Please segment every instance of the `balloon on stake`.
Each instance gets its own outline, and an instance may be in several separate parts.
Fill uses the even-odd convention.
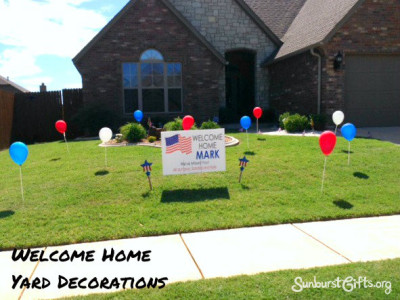
[[[343,126],[341,129],[342,136],[349,142],[348,145],[348,165],[350,165],[351,141],[353,141],[356,136],[357,132],[357,131],[356,127],[352,124],[350,123],[348,123],[344,125]]]
[[[195,122],[194,118],[191,116],[189,115],[184,117],[182,122],[182,126],[185,131],[188,130],[190,130],[193,126]]]
[[[146,159],[145,162],[145,163],[140,166],[142,167],[144,172],[146,172],[146,174],[148,178],[150,189],[150,190],[154,190],[153,189],[151,178],[151,173],[152,169],[151,167],[153,163],[149,163]]]
[[[335,134],[337,134],[337,129],[339,125],[343,123],[345,117],[343,112],[341,111],[338,111],[334,112],[334,113],[332,117],[333,121],[334,122],[336,126],[335,130]]]
[[[24,192],[23,188],[22,171],[22,166],[25,162],[27,159],[29,153],[28,148],[24,143],[20,142],[16,142],[11,145],[11,146],[9,150],[9,155],[10,153],[11,158],[16,164],[20,166],[20,177],[21,193],[22,199],[24,202]]]
[[[63,134],[64,140],[66,144],[68,153],[70,153],[66,137],[67,125],[67,124],[64,120],[60,120],[55,123],[56,130],[60,133]]]
[[[246,130],[247,142],[247,148],[249,148],[249,141],[248,134],[248,130],[251,126],[252,122],[250,117],[246,116],[243,116],[240,121],[240,123],[242,127],[242,128]]]
[[[99,132],[99,136],[103,144],[105,144],[111,140],[112,136],[112,131],[110,128],[104,127],[106,128],[102,128]],[[105,166],[107,169],[107,146],[104,147],[105,151]]]
[[[144,116],[143,112],[140,110],[138,110],[134,112],[134,116],[135,120],[139,123],[141,122]]]
[[[259,120],[262,116],[263,115],[263,111],[260,107],[256,107],[255,109],[254,107],[253,114],[257,121],[256,120],[257,125],[256,126],[257,134],[259,131]]]
[[[329,131],[325,131],[325,132],[321,134],[319,141],[320,146],[321,150],[325,156],[324,170],[323,171],[322,182],[321,193],[323,193],[325,175],[327,159],[328,157],[333,151],[336,145],[337,140],[336,136],[333,132]]]
[[[247,162],[248,164],[249,160],[248,161],[245,155],[242,159],[239,159],[240,163],[239,164],[241,173],[240,171],[239,182],[240,184],[241,182],[243,172],[245,169],[246,166],[247,168]]]

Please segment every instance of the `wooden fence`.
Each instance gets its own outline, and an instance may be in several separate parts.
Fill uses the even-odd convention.
[[[82,91],[79,89],[72,90],[68,90],[48,92],[28,93],[19,93],[15,94],[14,115],[12,130],[12,141],[22,141],[27,144],[53,141],[62,139],[62,137],[55,129],[55,121],[62,119],[68,122],[73,116],[82,107]],[[74,136],[73,132],[68,128],[68,136]],[[64,106],[62,103],[62,96],[63,94]]]
[[[11,138],[13,120],[14,104],[14,94],[9,92],[0,91],[0,150],[8,148],[10,144]]]

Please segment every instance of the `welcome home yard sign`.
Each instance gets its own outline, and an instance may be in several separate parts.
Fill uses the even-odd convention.
[[[195,130],[183,131],[161,132],[162,149],[163,175],[177,175],[226,171],[225,136],[225,129],[216,129],[214,130]]]

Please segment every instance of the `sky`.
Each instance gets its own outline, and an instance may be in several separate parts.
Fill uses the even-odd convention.
[[[47,90],[58,90],[66,88],[82,88],[82,79],[72,62],[72,58],[76,56],[85,45],[124,7],[129,0],[0,0],[0,75],[6,77],[32,92],[39,91],[39,86],[43,83],[47,86]]]

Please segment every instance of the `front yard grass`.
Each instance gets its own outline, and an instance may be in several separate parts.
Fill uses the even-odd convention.
[[[151,300],[164,299],[205,299],[209,300],[232,299],[238,300],[259,299],[347,299],[398,299],[400,294],[400,259],[352,264],[303,270],[290,270],[247,276],[239,276],[225,279],[220,278],[167,285],[164,289],[136,290],[105,294],[97,294],[84,297],[65,298],[70,300],[113,299],[123,300],[128,299],[147,299]],[[301,277],[303,283],[314,282],[314,275],[316,281],[323,283],[330,281],[334,281],[338,278],[342,280],[349,280],[345,286],[348,292],[342,288],[343,282],[339,288],[302,289],[304,290],[296,294],[292,289],[293,285],[299,291],[299,287],[295,282],[296,277]],[[375,286],[380,284],[380,288],[364,286],[364,278]],[[351,290],[353,286],[352,278],[358,282],[361,278],[360,284]]]
[[[246,134],[234,134],[242,142],[239,146],[227,149],[227,172],[167,177],[162,177],[161,149],[145,147],[108,148],[108,168],[104,169],[104,149],[98,147],[99,141],[69,143],[71,154],[67,155],[64,143],[59,142],[29,146],[30,154],[23,168],[25,201],[21,200],[18,167],[11,160],[7,151],[0,152],[1,179],[0,184],[0,249],[55,245],[134,237],[284,223],[394,214],[400,213],[400,147],[391,143],[365,139],[356,139],[352,144],[351,166],[347,165],[347,142],[339,137],[337,147],[328,160],[324,195],[320,190],[324,157],[320,151],[317,138],[297,137],[273,137],[250,134],[250,149],[247,149]],[[146,176],[140,166],[146,159],[154,164],[152,175],[154,191],[150,192]],[[238,183],[239,172],[238,159],[246,153],[250,162],[243,176],[242,184]]]

